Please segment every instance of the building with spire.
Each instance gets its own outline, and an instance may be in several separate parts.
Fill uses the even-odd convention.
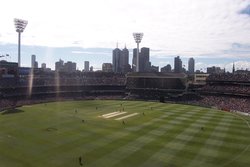
[[[126,73],[130,71],[131,68],[129,64],[129,51],[126,47],[126,46],[125,44],[125,48],[122,50],[120,59],[121,71],[122,73]]]
[[[129,51],[126,47],[126,44],[125,47],[123,50],[120,50],[118,47],[118,43],[116,49],[113,50],[112,63],[113,72],[119,73],[117,72],[125,73],[129,72],[131,68],[129,64]]]
[[[116,49],[113,50],[112,61],[113,72],[118,73],[116,72],[121,72],[121,68],[119,67],[121,67],[120,63],[121,55],[121,51],[118,47],[117,45]]]

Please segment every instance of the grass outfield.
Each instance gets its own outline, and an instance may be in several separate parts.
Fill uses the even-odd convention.
[[[120,167],[118,166],[138,167],[143,166],[154,167],[192,167],[196,166],[211,167],[219,166],[246,167],[250,167],[250,133],[249,118],[215,110],[201,107],[184,105],[149,102],[105,100],[93,100],[89,101],[79,101],[57,102],[28,106],[24,106],[13,111],[3,111],[0,115],[0,166],[7,167],[27,167],[31,166],[52,167],[69,167],[80,166],[79,157],[82,157],[83,166]]]

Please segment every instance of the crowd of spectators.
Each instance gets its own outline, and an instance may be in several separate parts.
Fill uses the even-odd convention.
[[[77,86],[86,86],[93,85],[99,87],[102,85],[108,85],[109,87],[122,86],[126,85],[126,78],[125,74],[115,73],[93,72],[76,72],[72,73],[60,72],[34,72],[32,75],[20,76],[16,78],[0,78],[0,109],[16,106],[40,102],[44,102],[44,100],[39,99],[28,101],[30,100],[26,100],[4,99],[3,96],[4,92],[1,93],[1,89],[4,90],[13,91],[13,97],[18,96],[14,93],[22,92],[26,95],[26,89],[22,89],[24,87],[28,87],[32,84],[34,93],[54,93],[58,90],[54,87],[49,86],[65,86],[67,87],[61,87],[61,92],[77,92],[78,88]],[[212,107],[213,106],[223,110],[235,110],[250,113],[250,73],[238,74],[222,73],[224,74],[212,74],[207,79],[208,84],[199,90],[198,93],[207,92],[207,95],[202,95],[200,99],[185,99],[185,103]],[[143,89],[142,92],[135,92],[135,94],[139,94],[143,96],[143,98],[148,97],[151,99],[155,98],[159,98],[155,91],[149,93]],[[94,98],[109,99],[113,97],[118,98],[115,96],[109,96],[101,95],[97,97],[90,95],[84,95],[79,96],[82,98]],[[167,83],[153,80],[152,84],[159,82],[158,84],[165,83],[162,85],[170,87],[179,83],[175,80],[171,82],[169,79]],[[141,87],[141,83],[146,84],[144,83],[132,81],[127,83],[133,88]],[[223,96],[218,94],[226,94],[229,96]],[[15,89],[15,87],[19,87],[20,89]],[[132,99],[137,97],[131,96]],[[55,101],[59,99],[51,99]],[[41,92],[39,87],[42,87]]]
[[[207,96],[202,96],[200,100],[198,100],[188,101],[189,104],[201,105],[202,106],[215,107],[222,110],[231,111],[233,110],[238,111],[249,113],[250,113],[250,98],[237,97],[225,96],[219,96],[205,95]]]
[[[38,76],[34,77],[33,81],[40,80],[40,81],[41,84],[46,86],[48,85],[52,86],[50,85],[125,85],[125,79],[126,81],[125,74],[115,73],[95,72],[91,72],[85,73],[79,72],[71,73],[61,72],[59,73],[55,72],[55,74],[45,78],[44,76]]]
[[[232,73],[228,73],[214,74],[209,75],[207,79],[208,83],[210,81],[229,81],[244,82],[250,82],[250,72],[246,73],[235,73],[237,74]]]
[[[250,72],[247,72],[243,73],[231,73],[213,74],[209,75],[207,79],[207,84],[196,92],[202,94],[202,98],[200,100],[188,101],[192,104],[207,106],[213,106],[223,110],[233,110],[250,113]]]
[[[39,73],[35,73],[28,75],[18,77],[14,78],[1,78],[0,81],[0,87],[26,87],[31,85],[32,83],[32,86],[55,86],[61,85],[59,86],[76,85],[125,85],[126,81],[126,79],[125,74],[115,73],[95,72],[91,72],[87,73],[81,72],[68,73],[64,72],[41,72]]]
[[[0,111],[6,108],[13,106],[13,101],[9,100],[1,99],[0,102]]]
[[[219,84],[215,85],[216,84],[210,85],[208,84],[206,85],[200,90],[208,92],[224,93],[237,94],[241,94],[250,95],[250,85],[217,85]]]

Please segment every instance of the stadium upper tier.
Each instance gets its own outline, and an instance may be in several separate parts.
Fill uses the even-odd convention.
[[[0,78],[0,87],[4,88],[5,87],[31,87],[42,86],[63,86],[82,85],[125,85],[125,83],[126,79],[124,74],[109,73],[99,72],[93,72],[87,73],[77,72],[73,73],[59,72],[34,72],[34,73],[26,75],[20,75],[19,77],[11,78]]]
[[[131,90],[132,89],[155,89],[174,90],[183,90],[186,88],[187,82],[187,75],[182,73],[178,74],[172,73],[128,73],[126,77],[126,88]]]
[[[146,72],[141,72],[137,73],[133,72],[134,73],[128,73],[127,76],[128,77],[146,78],[186,78],[187,76],[186,74],[182,73],[167,73],[159,72],[161,73],[157,72],[152,73]]]
[[[250,72],[246,72],[248,73],[235,73],[237,74],[230,73],[214,74],[208,76],[207,81],[210,82],[237,82],[250,83]]]

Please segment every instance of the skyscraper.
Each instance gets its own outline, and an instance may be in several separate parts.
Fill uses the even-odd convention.
[[[112,59],[113,67],[113,72],[121,72],[121,67],[120,69],[121,66],[120,65],[121,51],[119,48],[117,48],[113,50],[113,57],[112,55],[113,61]]]
[[[42,63],[41,66],[42,69],[46,69],[46,63]]]
[[[150,50],[149,48],[143,47],[142,49],[141,47],[141,52],[139,52],[139,72],[149,72],[151,69],[151,64],[149,60],[150,56]],[[133,49],[133,53],[132,66],[132,71],[136,72],[137,58],[137,49],[135,49],[137,48]]]
[[[126,47],[122,50],[119,49],[117,45],[117,48],[113,50],[113,57],[112,61],[113,65],[112,63],[113,72],[118,72],[125,73],[129,72],[131,68],[129,64],[129,51]]]
[[[64,61],[60,59],[59,61],[55,63],[55,71],[62,71],[71,72],[75,72],[76,70],[76,63],[69,61],[65,63],[64,62]]]
[[[38,68],[38,62],[36,60],[36,55],[31,55],[31,68]]]
[[[34,68],[35,67],[36,55],[31,55],[31,68]]]
[[[129,51],[126,47],[125,45],[125,48],[121,51],[120,64],[121,71],[122,73],[126,73],[130,71],[129,58]]]
[[[38,68],[38,63],[39,62],[35,61],[34,68]]]
[[[76,63],[69,61],[65,63],[63,69],[64,71],[71,72],[75,72],[76,70]]]
[[[195,68],[195,62],[194,58],[190,58],[188,62],[188,73],[190,74],[194,74]]]
[[[58,71],[62,70],[64,65],[64,61],[60,59],[59,61],[55,63],[55,70]]]
[[[182,71],[182,62],[179,56],[177,56],[176,58],[175,56],[174,63],[174,72],[177,73],[181,73]]]
[[[84,70],[85,72],[89,72],[89,61],[84,61]]]
[[[149,60],[150,54],[150,49],[145,47],[144,47],[142,48],[141,49],[141,53],[139,57],[140,61],[139,59],[139,71],[142,72],[149,72],[151,67],[150,64]]]

